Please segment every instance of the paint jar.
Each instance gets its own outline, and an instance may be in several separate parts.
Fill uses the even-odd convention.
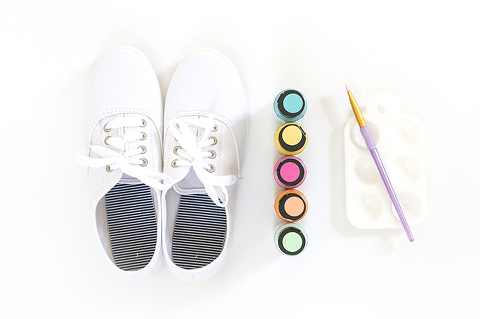
[[[302,118],[306,112],[307,108],[307,103],[305,98],[299,91],[291,89],[287,89],[279,93],[276,98],[274,102],[274,111],[278,118],[286,122],[295,122]]]
[[[303,162],[300,158],[293,156],[285,156],[278,160],[274,167],[273,174],[275,179],[279,186],[289,189],[296,188],[301,185],[304,181],[306,177],[306,168]]]
[[[300,125],[296,123],[286,123],[280,126],[275,134],[275,143],[278,149],[282,154],[287,155],[295,155],[300,153],[304,150],[306,146],[308,141],[308,137],[306,132],[304,128]]]
[[[289,256],[294,256],[299,254],[304,251],[306,247],[308,242],[308,238],[306,232],[303,227],[296,223],[289,223],[283,225],[279,227],[275,233],[274,239],[277,249],[283,254]]]
[[[308,203],[306,198],[303,193],[295,189],[286,189],[277,195],[275,202],[275,210],[278,217],[287,222],[295,222],[300,220],[306,215],[308,208]]]

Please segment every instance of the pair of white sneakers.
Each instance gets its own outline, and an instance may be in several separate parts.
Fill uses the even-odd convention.
[[[134,48],[121,48],[108,52],[97,62],[88,81],[85,103],[85,137],[89,147],[87,155],[80,155],[78,161],[87,166],[87,176],[92,195],[92,206],[98,238],[109,266],[119,276],[136,279],[149,275],[160,267],[163,254],[167,265],[174,275],[186,281],[203,281],[215,275],[225,263],[232,237],[232,216],[238,183],[245,154],[248,116],[246,97],[242,83],[234,66],[223,54],[212,50],[201,50],[188,55],[178,67],[169,85],[164,108],[160,88],[155,72],[145,56]]]

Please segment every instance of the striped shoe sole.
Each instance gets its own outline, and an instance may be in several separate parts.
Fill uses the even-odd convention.
[[[108,228],[110,239],[112,252],[115,263],[120,269],[127,271],[132,271],[141,269],[147,265],[151,260],[156,247],[157,235],[157,224],[154,203],[150,187],[144,184],[138,184],[134,185],[126,184],[118,184],[105,195]]]
[[[195,194],[193,195],[181,195],[172,241],[172,254],[173,262],[178,266],[184,269],[194,269],[203,267],[209,264],[219,256],[223,249],[226,233],[226,213],[225,208],[218,207],[206,194]]]

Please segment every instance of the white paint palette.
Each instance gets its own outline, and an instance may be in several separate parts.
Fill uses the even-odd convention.
[[[366,104],[366,110],[363,115],[375,141],[379,153],[408,223],[410,227],[417,226],[424,220],[427,210],[426,201],[425,150],[424,129],[422,123],[416,116],[401,112],[401,103],[399,97],[389,96],[370,97]],[[356,227],[362,229],[382,229],[403,228],[371,155],[366,146],[355,117],[352,117],[345,126],[344,133],[346,197],[346,210],[349,221]]]

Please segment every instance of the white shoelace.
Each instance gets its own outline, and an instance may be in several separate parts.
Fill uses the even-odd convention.
[[[124,173],[138,179],[145,184],[158,190],[168,190],[172,185],[172,181],[170,177],[164,173],[156,172],[148,170],[141,166],[147,164],[145,159],[134,159],[133,156],[140,155],[146,151],[145,147],[140,147],[134,150],[125,151],[125,143],[133,141],[145,139],[145,133],[138,132],[126,131],[123,138],[111,136],[104,139],[107,144],[120,151],[113,150],[104,146],[86,144],[93,152],[100,156],[100,158],[94,158],[83,155],[78,155],[77,160],[80,164],[94,168],[105,167],[110,170],[119,169]],[[126,127],[142,127],[146,125],[145,121],[137,117],[128,116],[112,120],[105,125],[104,130],[108,131],[119,129]],[[161,181],[167,181],[163,184]]]
[[[215,155],[210,151],[202,151],[203,148],[213,145],[218,141],[213,137],[209,133],[216,130],[216,125],[211,117],[196,117],[198,118],[175,119],[169,122],[169,128],[180,146],[176,148],[176,152],[181,158],[174,161],[176,166],[187,167],[193,167],[198,179],[204,184],[206,192],[216,205],[222,207],[226,207],[228,203],[229,198],[226,186],[232,185],[237,181],[237,177],[233,175],[217,176],[211,174],[215,168],[211,165],[204,162],[204,159]],[[195,127],[201,135],[201,138],[197,138]]]

